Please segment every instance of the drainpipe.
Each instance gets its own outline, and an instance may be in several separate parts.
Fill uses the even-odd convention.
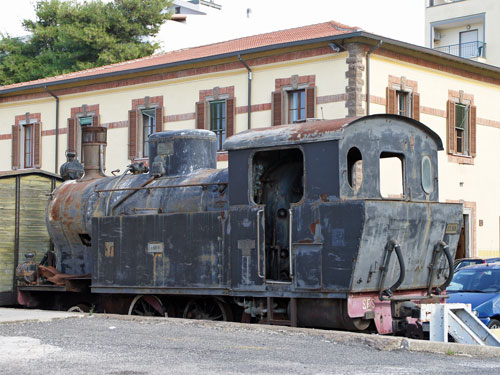
[[[44,87],[47,92],[53,97],[55,98],[56,102],[56,109],[55,138],[55,174],[58,174],[58,156],[59,140],[58,135],[59,137],[59,97],[57,96],[45,85]]]
[[[371,53],[375,51],[376,49],[380,48],[383,43],[381,39],[377,45],[372,47],[367,51],[366,56],[366,115],[370,115],[370,57]]]
[[[247,106],[248,120],[248,129],[251,129],[251,89],[252,75],[252,71],[248,65],[241,57],[241,55],[238,55],[238,58],[247,70],[248,72],[248,102]]]

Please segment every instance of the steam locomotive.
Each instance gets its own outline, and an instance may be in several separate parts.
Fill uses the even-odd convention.
[[[84,128],[82,141],[85,170],[75,158],[62,166],[62,174],[67,180],[52,193],[48,204],[46,221],[57,259],[53,266],[39,266],[38,278],[20,289],[19,301],[28,306],[42,306],[107,312],[253,322],[362,331],[372,329],[384,334],[418,329],[419,304],[439,299],[452,277],[452,265],[462,223],[462,205],[438,202],[438,181],[437,152],[443,149],[439,136],[423,124],[410,118],[386,114],[286,125],[245,131],[228,138],[223,145],[228,154],[228,169],[216,169],[217,141],[213,132],[196,129],[155,133],[149,137],[149,170],[141,163],[130,164],[122,175],[105,177],[103,171],[107,129],[96,127]]]

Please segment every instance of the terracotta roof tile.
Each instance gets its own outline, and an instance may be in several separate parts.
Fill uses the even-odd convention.
[[[168,64],[231,53],[286,43],[302,41],[351,33],[361,30],[358,28],[345,25],[332,21],[322,23],[251,36],[241,38],[207,45],[164,53],[114,64],[37,80],[4,86],[0,88],[0,92],[4,90],[19,88],[27,86],[48,84],[69,79],[84,78],[89,78],[103,74],[113,73]]]

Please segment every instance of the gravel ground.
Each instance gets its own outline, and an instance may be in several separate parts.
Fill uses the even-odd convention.
[[[111,316],[96,315],[48,322],[33,322],[0,324],[0,375],[37,373],[64,374],[103,374],[126,375],[153,374],[338,374],[415,374],[420,373],[447,374],[498,374],[500,367],[500,358],[480,358],[457,356],[451,351],[446,355],[412,352],[404,349],[385,351],[369,346],[361,335],[351,335],[349,340],[345,340],[346,334],[340,335],[333,332],[213,322],[191,321],[179,319],[130,319]]]

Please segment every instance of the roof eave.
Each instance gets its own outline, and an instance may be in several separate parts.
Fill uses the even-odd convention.
[[[495,74],[500,74],[500,68],[483,63],[469,60],[437,51],[433,49],[412,44],[362,31],[355,31],[355,32],[323,37],[290,42],[275,44],[210,56],[150,66],[99,74],[88,76],[71,78],[49,82],[39,83],[2,90],[0,86],[0,96],[7,94],[42,88],[82,82],[125,75],[134,74],[186,65],[212,61],[227,58],[235,57],[242,55],[258,53],[278,49],[294,47],[311,44],[334,41],[345,39],[363,38],[375,41],[382,41],[387,45],[392,45],[401,48],[425,54],[440,59],[451,61],[457,64],[468,66]]]

